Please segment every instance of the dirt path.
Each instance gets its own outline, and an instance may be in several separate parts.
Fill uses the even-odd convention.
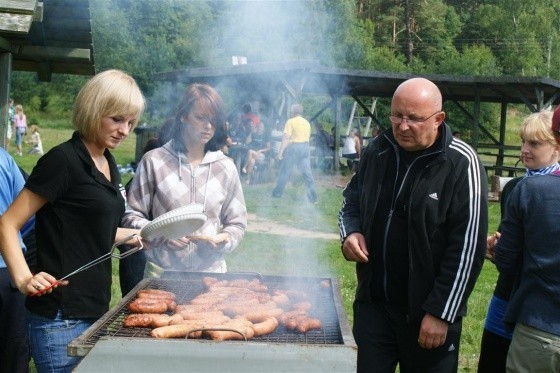
[[[258,216],[254,214],[248,213],[248,226],[247,231],[250,232],[273,234],[285,236],[291,236],[307,238],[314,238],[330,240],[339,240],[339,234],[331,232],[322,232],[300,229],[285,225],[280,224],[275,222]]]
[[[281,224],[276,222],[259,216],[253,213],[248,213],[248,226],[247,231],[252,232],[265,233],[286,236],[292,236],[308,238],[314,238],[330,240],[339,240],[338,232],[322,232],[310,230],[300,229],[286,225]],[[352,175],[343,176],[339,175],[336,177],[324,175],[315,175],[315,181],[317,185],[322,185],[335,186],[339,188],[344,188]]]

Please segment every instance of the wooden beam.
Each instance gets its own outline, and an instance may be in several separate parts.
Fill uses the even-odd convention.
[[[36,22],[42,22],[43,20],[43,11],[44,9],[43,4],[42,2],[38,2],[37,5],[33,14],[33,21]]]
[[[12,61],[12,57],[11,53],[0,53],[0,146],[4,147],[6,143],[6,126],[11,125],[8,121],[8,103],[10,88],[11,69]]]
[[[5,13],[14,13],[32,15],[35,11],[37,4],[37,0],[0,0],[0,12]]]
[[[45,60],[63,60],[68,62],[72,61],[81,62],[91,62],[91,50],[89,49],[66,48],[35,46],[21,46],[14,57],[19,58],[30,59],[38,61]]]
[[[37,75],[39,79],[39,81],[44,82],[50,82],[52,79],[52,73],[50,64],[47,62],[41,62],[37,64],[38,67],[37,71]]]
[[[0,37],[0,53],[3,52],[11,52],[13,47],[9,40],[6,39],[2,37]]]
[[[20,34],[27,34],[31,26],[33,19],[33,15],[29,15],[6,13],[0,13],[0,32],[6,32]]]

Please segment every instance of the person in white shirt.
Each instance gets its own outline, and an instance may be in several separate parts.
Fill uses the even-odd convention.
[[[342,156],[347,159],[347,163],[348,167],[351,171],[355,171],[355,160],[359,160],[361,153],[362,148],[361,139],[358,134],[359,132],[357,128],[353,128],[348,136],[345,138],[343,146]]]

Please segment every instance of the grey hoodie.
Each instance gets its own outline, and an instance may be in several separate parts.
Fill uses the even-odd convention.
[[[228,241],[220,244],[216,248],[202,241],[190,242],[183,240],[164,241],[156,247],[146,251],[147,260],[166,270],[223,272],[227,270],[224,255],[234,250],[242,239],[247,225],[247,214],[244,197],[238,172],[232,160],[224,155],[221,151],[207,152],[198,167],[193,170],[184,153],[176,152],[170,142],[145,154],[139,164],[135,175],[131,183],[127,198],[128,206],[122,221],[123,227],[142,228],[153,219],[171,210],[193,203],[204,204],[207,221],[202,227],[191,235],[213,236],[226,231],[229,236]]]

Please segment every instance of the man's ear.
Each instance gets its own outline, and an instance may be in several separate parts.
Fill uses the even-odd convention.
[[[435,117],[438,127],[445,119],[446,115],[444,111],[440,111]]]

